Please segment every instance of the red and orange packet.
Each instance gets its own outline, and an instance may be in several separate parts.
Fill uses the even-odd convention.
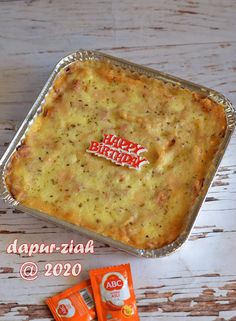
[[[90,277],[95,301],[98,320],[101,321],[111,320],[112,321],[137,321],[139,320],[136,303],[131,273],[130,266],[129,264],[124,264],[122,265],[102,268],[90,271]]]
[[[130,267],[129,263],[123,265],[101,268],[90,271],[91,282],[88,280],[84,281],[73,287],[46,300],[46,302],[50,309],[56,321],[89,321],[96,320],[96,310],[99,321],[139,321]]]
[[[58,294],[46,300],[46,302],[50,309],[56,321],[88,321],[95,320],[96,318],[95,306],[93,298],[92,290],[90,281],[86,280],[70,288],[65,291]]]

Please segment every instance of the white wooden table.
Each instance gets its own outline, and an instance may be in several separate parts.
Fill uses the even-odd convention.
[[[151,1],[139,0],[74,0],[70,1],[60,0],[0,0],[0,154],[2,155],[48,77],[55,63],[63,56],[80,48],[95,49],[173,74],[218,90],[224,94],[236,105],[236,0],[182,0],[178,1],[170,0]],[[51,314],[44,303],[45,298],[67,288],[88,276],[88,270],[95,267],[131,262],[135,288],[141,320],[210,321],[236,320],[236,134],[234,134],[188,242],[177,252],[168,257],[153,260],[136,258],[103,244],[95,242],[95,255],[86,255],[40,254],[32,256],[30,260],[37,263],[41,269],[37,280],[30,282],[20,279],[19,271],[20,265],[30,259],[26,255],[6,254],[6,246],[17,238],[19,243],[52,242],[63,243],[73,239],[75,243],[86,242],[86,238],[21,212],[9,208],[1,201],[0,206],[0,321],[30,321],[34,320],[47,321],[52,320]],[[55,263],[60,262],[81,263],[83,269],[80,277],[43,277],[43,269],[46,262]]]

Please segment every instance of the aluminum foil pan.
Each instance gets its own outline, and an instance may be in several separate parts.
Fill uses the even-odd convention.
[[[61,59],[54,69],[52,73],[19,129],[2,158],[0,162],[0,195],[9,205],[31,214],[37,217],[47,219],[71,229],[76,230],[82,234],[120,249],[135,255],[143,257],[154,258],[167,255],[173,252],[183,244],[188,239],[202,204],[206,196],[207,191],[210,186],[222,158],[235,127],[235,112],[233,107],[229,100],[219,93],[213,90],[167,74],[148,68],[99,52],[95,51],[80,50]],[[58,219],[47,214],[27,207],[15,200],[8,190],[5,181],[5,172],[9,159],[16,149],[21,143],[27,130],[30,126],[41,109],[46,95],[50,89],[55,78],[62,68],[77,60],[83,61],[88,60],[98,60],[105,59],[118,66],[154,78],[159,79],[167,83],[171,83],[182,87],[210,98],[218,103],[221,103],[224,107],[225,113],[227,120],[227,127],[225,136],[216,154],[204,183],[203,189],[186,219],[183,231],[175,241],[161,248],[155,249],[139,249],[114,240],[86,229]]]

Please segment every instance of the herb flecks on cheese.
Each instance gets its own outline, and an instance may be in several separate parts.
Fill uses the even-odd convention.
[[[187,90],[119,68],[102,61],[73,62],[61,71],[55,80],[43,106],[42,111],[36,118],[27,133],[23,143],[12,156],[8,169],[6,179],[9,190],[17,200],[29,207],[43,211],[58,218],[89,229],[127,244],[140,248],[158,248],[175,240],[183,229],[184,221],[202,188],[203,182],[216,151],[225,133],[226,121],[223,107],[210,100]],[[104,133],[112,134],[140,144],[148,150],[142,154],[149,162],[138,171],[123,167],[86,152],[91,141],[101,141]]]

